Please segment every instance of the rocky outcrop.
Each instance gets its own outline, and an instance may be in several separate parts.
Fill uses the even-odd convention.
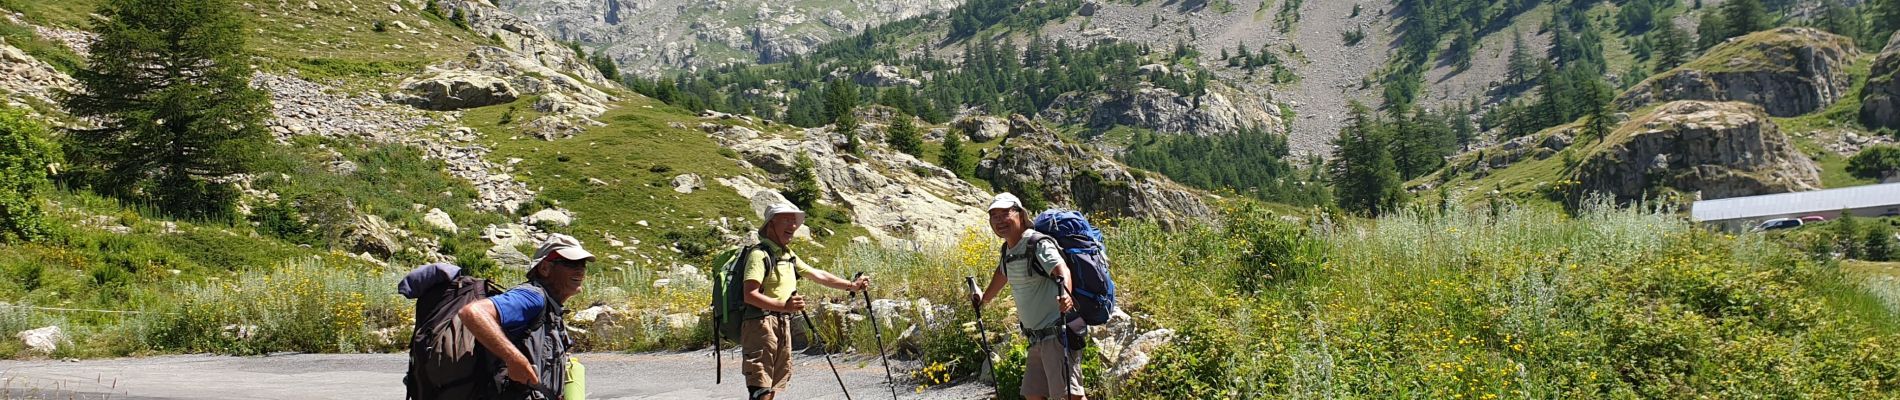
[[[440,71],[434,75],[422,78],[413,78],[401,84],[402,95],[395,98],[398,102],[427,110],[446,111],[466,109],[513,102],[520,96],[511,84],[497,77],[465,71]]]
[[[1210,220],[1215,214],[1198,194],[1164,178],[1145,173],[1138,175],[1119,163],[1084,146],[1063,141],[1055,132],[1037,124],[1020,115],[1010,117],[1011,124],[1009,136],[979,163],[976,175],[992,182],[997,188],[1023,194],[1026,190],[1039,191],[1051,204],[1074,208],[1090,213],[1114,217],[1152,219],[1168,227],[1181,227]]]
[[[584,47],[601,51],[620,65],[622,71],[654,78],[664,72],[734,63],[776,62],[792,55],[809,53],[823,43],[849,36],[880,24],[952,9],[963,2],[959,0],[876,0],[852,2],[835,2],[814,0],[772,1],[744,0],[718,0],[685,3],[644,0],[547,0],[505,2],[506,7],[561,39],[581,42]]]
[[[866,140],[866,155],[861,158],[838,150],[846,141],[845,136],[826,128],[807,129],[798,137],[782,137],[743,126],[708,123],[700,126],[723,145],[736,151],[744,165],[764,173],[760,180],[786,182],[799,154],[809,154],[823,195],[822,202],[849,211],[854,224],[863,227],[884,246],[905,248],[953,245],[965,230],[979,227],[987,221],[981,206],[989,200],[989,194],[956,177],[948,170]],[[719,182],[754,200],[755,207],[784,199],[775,192],[743,177],[719,178]]]
[[[288,144],[294,135],[313,135],[332,138],[354,138],[380,143],[400,143],[415,146],[423,151],[426,158],[444,161],[449,174],[469,181],[478,191],[472,205],[475,210],[511,213],[532,200],[534,195],[525,184],[512,178],[512,166],[490,162],[484,158],[491,150],[473,142],[479,137],[470,127],[440,126],[446,123],[416,110],[394,104],[376,96],[348,94],[329,86],[308,81],[295,76],[258,73],[253,76],[252,86],[269,93],[272,98],[273,116],[268,122],[277,142]]]
[[[1137,88],[1127,91],[1112,91],[1090,94],[1072,92],[1058,96],[1051,105],[1039,114],[1040,118],[1063,124],[1081,124],[1092,129],[1103,130],[1122,125],[1151,129],[1163,133],[1190,134],[1203,136],[1230,133],[1242,129],[1261,129],[1277,131],[1281,125],[1278,115],[1270,105],[1256,96],[1242,96],[1220,88],[1224,85],[1215,84],[1206,95],[1198,97],[1180,95],[1169,89],[1156,87],[1143,82]]]
[[[76,86],[76,80],[5,42],[4,38],[0,38],[0,96],[5,96],[5,103],[17,108],[32,109],[30,105],[23,103],[29,101],[46,105],[58,104],[57,97],[59,93],[73,90]]]
[[[1818,189],[1820,185],[1819,170],[1815,163],[1795,148],[1760,107],[1745,103],[1727,102],[1678,101],[1664,105],[1653,112],[1619,128],[1609,141],[1580,163],[1576,174],[1577,194],[1599,193],[1613,196],[1622,203],[1659,195],[1666,190],[1698,194],[1701,200]]]
[[[1710,50],[1706,55],[1683,66],[1648,79],[1627,91],[1616,100],[1616,105],[1627,111],[1648,105],[1678,100],[1737,101],[1760,105],[1770,116],[1792,117],[1820,110],[1845,96],[1853,83],[1844,66],[1860,53],[1849,38],[1810,28],[1780,28],[1774,30],[1759,32],[1733,39]]]
[[[1900,128],[1900,32],[1896,32],[1889,40],[1884,49],[1876,59],[1861,97],[1862,106],[1859,112],[1861,120],[1870,127]]]

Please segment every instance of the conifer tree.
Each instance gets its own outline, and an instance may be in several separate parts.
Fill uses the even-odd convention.
[[[110,0],[101,5],[94,20],[99,39],[92,47],[88,67],[75,74],[83,89],[68,97],[65,105],[77,116],[100,122],[98,128],[74,130],[67,138],[74,182],[85,182],[101,193],[150,204],[174,216],[192,218],[228,218],[234,214],[238,191],[227,179],[252,171],[270,138],[264,123],[270,112],[269,96],[250,86],[250,60],[245,45],[243,18],[229,0]]]

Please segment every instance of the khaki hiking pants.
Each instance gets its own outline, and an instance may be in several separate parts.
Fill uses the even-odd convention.
[[[741,341],[743,353],[742,372],[746,379],[746,385],[750,387],[770,388],[774,392],[783,390],[788,382],[791,369],[792,352],[789,337],[791,329],[789,316],[773,314],[759,319],[742,321],[741,326]]]

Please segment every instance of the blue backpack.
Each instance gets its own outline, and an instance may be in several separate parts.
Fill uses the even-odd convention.
[[[1080,212],[1071,210],[1051,209],[1040,214],[1033,219],[1033,229],[1054,239],[1062,250],[1064,259],[1074,280],[1073,287],[1077,314],[1090,326],[1105,324],[1116,309],[1116,289],[1110,273],[1101,231],[1093,227]],[[1047,276],[1040,266],[1032,269],[1042,275]]]

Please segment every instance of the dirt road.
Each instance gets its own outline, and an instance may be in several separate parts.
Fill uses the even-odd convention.
[[[257,357],[240,357],[197,355],[75,361],[0,361],[0,399],[402,399],[404,392],[401,382],[407,358],[399,354],[288,354]],[[587,369],[589,399],[735,399],[743,396],[744,387],[733,352],[726,357],[725,384],[713,384],[713,363],[709,352],[685,353],[591,353],[578,356]],[[793,381],[782,399],[845,399],[821,356],[801,355],[795,361]],[[877,357],[835,356],[853,399],[882,399],[891,395]],[[977,399],[990,397],[991,388],[977,383],[917,391],[914,386],[900,386],[898,394],[905,399]]]

